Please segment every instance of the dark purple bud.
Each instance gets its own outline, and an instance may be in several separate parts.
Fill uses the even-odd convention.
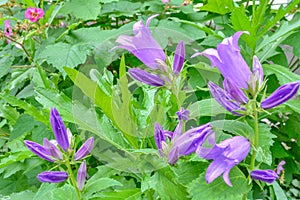
[[[162,156],[163,152],[162,154],[162,142],[166,142],[165,134],[163,129],[159,123],[155,123],[154,132],[154,137],[156,144],[158,150],[161,156]]]
[[[129,74],[135,79],[146,84],[153,86],[162,86],[164,85],[164,81],[157,75],[149,74],[151,73],[147,72],[144,70],[136,68],[133,68],[128,70]]]
[[[276,172],[278,175],[284,170],[283,165],[287,164],[286,163],[283,159],[278,165],[276,171]]]
[[[28,149],[36,155],[48,161],[53,162],[55,161],[51,159],[51,155],[50,154],[47,150],[46,148],[39,144],[28,140],[25,140],[24,142]]]
[[[272,170],[253,170],[250,174],[251,178],[255,180],[258,180],[272,184],[270,183],[272,183],[277,179],[280,177]]]
[[[54,171],[46,171],[44,172],[43,172],[37,175],[37,179],[41,182],[56,183],[65,181],[68,177],[68,174],[66,172]]]
[[[175,52],[173,63],[173,73],[177,76],[179,75],[182,69],[184,63],[185,57],[185,45],[183,41],[180,41],[177,46]]]
[[[74,159],[76,161],[81,159],[88,155],[92,150],[94,146],[94,138],[92,137],[90,137],[80,148],[75,154]]]
[[[267,98],[261,102],[261,107],[264,109],[268,109],[273,108],[287,101],[293,97],[297,92],[299,88],[300,84],[300,82],[290,82],[292,83],[288,83],[281,86],[277,89]]]
[[[65,151],[69,148],[70,144],[68,138],[67,131],[62,119],[58,112],[56,108],[52,108],[50,112],[50,121],[52,128],[53,131],[57,142],[64,151]]]
[[[240,103],[246,104],[248,102],[248,98],[242,90],[236,86],[233,82],[228,79],[225,79],[223,82],[223,86],[225,91],[229,93],[234,99],[235,100]]]
[[[83,189],[87,175],[86,161],[84,160],[81,164],[78,170],[77,177],[77,185],[79,190],[81,191]]]
[[[180,110],[176,112],[177,115],[179,120],[188,120],[189,118],[190,111],[188,110],[183,109],[185,108],[180,108]]]
[[[49,153],[52,157],[58,160],[62,160],[63,156],[59,149],[52,143],[46,138],[45,137],[43,141],[44,147]]]
[[[241,116],[242,115],[234,111],[241,110],[240,103],[236,102],[232,96],[217,85],[212,82],[209,82],[208,85],[211,94],[215,99],[216,101],[226,109],[232,113],[236,115],[237,115]]]

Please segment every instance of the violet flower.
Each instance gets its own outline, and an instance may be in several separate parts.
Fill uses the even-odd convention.
[[[25,18],[29,19],[31,22],[35,22],[37,21],[44,16],[44,12],[43,9],[39,8],[35,8],[29,7],[25,12]]]
[[[179,120],[188,120],[189,118],[190,111],[185,109],[181,107],[179,111],[176,112],[177,115]]]
[[[62,119],[58,112],[56,108],[52,108],[50,112],[50,121],[52,128],[53,131],[57,142],[64,151],[65,151],[69,148],[70,144],[68,137],[67,131]]]
[[[54,160],[50,157],[52,156],[47,149],[43,146],[39,144],[32,141],[26,140],[24,142],[28,149],[36,155],[43,159],[48,160],[46,161],[54,162]]]
[[[287,164],[286,163],[283,159],[278,165],[276,171],[276,172],[278,175],[281,174],[282,171],[284,170],[283,165]]]
[[[158,69],[157,59],[164,61],[165,61],[166,57],[166,56],[163,50],[160,46],[152,36],[150,31],[149,29],[149,25],[152,19],[158,16],[158,15],[159,14],[153,15],[147,19],[146,26],[144,24],[141,20],[133,25],[133,30],[134,36],[122,35],[117,38],[116,42],[120,44],[121,45],[114,48],[121,48],[125,49],[133,54],[148,67],[152,69]]]
[[[94,138],[92,137],[90,137],[79,149],[75,154],[74,159],[76,161],[81,159],[87,156],[92,150],[94,146]]]
[[[166,139],[163,128],[161,126],[159,123],[155,123],[154,136],[155,142],[158,149],[160,155],[162,156],[163,154],[162,149],[163,145],[163,141],[165,144],[166,140]]]
[[[261,107],[264,109],[268,109],[273,108],[287,101],[297,94],[300,84],[300,82],[292,82],[283,85],[276,89],[268,98],[264,99],[261,103]]]
[[[272,170],[253,170],[250,174],[251,178],[255,180],[258,180],[272,184],[270,183],[272,183],[277,179],[280,177]]]
[[[144,70],[136,68],[133,68],[128,70],[129,74],[135,79],[139,81],[147,84],[153,86],[163,86],[165,84],[164,80],[161,79],[158,75],[154,75]]]
[[[61,152],[56,146],[56,145],[52,143],[46,138],[43,139],[44,148],[48,151],[51,156],[58,160],[62,160],[63,156]]]
[[[216,144],[211,148],[206,148],[201,145],[198,146],[196,153],[201,157],[208,160],[213,159],[213,162],[209,166],[206,172],[206,183],[210,183],[222,174],[223,174],[223,179],[228,186],[233,187],[229,177],[230,170],[236,165],[246,158],[250,150],[250,142],[245,138],[241,136],[234,136],[234,137],[227,139],[223,141],[218,144]],[[210,144],[214,143],[214,137],[210,137]]]
[[[5,20],[4,23],[4,33],[6,37],[11,37],[12,33],[12,28],[10,24],[10,21],[9,20]],[[12,42],[8,39],[6,40],[8,44],[9,43]]]
[[[185,45],[183,41],[180,41],[177,46],[175,52],[173,63],[173,73],[177,76],[179,75],[182,69],[184,63],[185,57]]]
[[[54,171],[46,171],[44,172],[43,172],[37,175],[37,179],[41,182],[56,183],[65,181],[68,177],[68,174],[66,172]]]
[[[84,160],[81,164],[78,170],[77,177],[77,185],[79,190],[81,191],[83,189],[85,182],[87,174],[86,161]]]

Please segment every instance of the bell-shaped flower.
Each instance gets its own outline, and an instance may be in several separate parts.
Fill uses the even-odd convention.
[[[136,68],[133,68],[128,70],[129,74],[135,79],[139,81],[148,84],[146,85],[157,86],[163,86],[165,84],[164,80],[161,79],[158,75],[154,75],[144,70]]]
[[[233,99],[238,102],[243,104],[247,103],[249,99],[248,98],[243,91],[239,88],[232,82],[228,79],[225,79],[223,82],[223,86],[225,91],[230,94]]]
[[[181,155],[182,156],[188,155],[194,152],[200,144],[201,146],[203,143],[210,134],[214,134],[211,125],[208,123],[203,125],[189,130],[173,139],[175,141],[172,141],[173,145],[168,157],[168,162],[171,164],[175,164]]]
[[[133,25],[133,30],[134,36],[122,35],[117,38],[116,42],[120,44],[121,45],[114,48],[121,48],[125,49],[133,54],[148,67],[152,69],[157,69],[158,67],[156,60],[157,59],[164,61],[165,61],[166,57],[165,53],[161,47],[154,38],[153,38],[149,29],[149,25],[152,19],[158,16],[158,14],[152,16],[147,19],[146,26],[144,24],[141,20]]]
[[[56,145],[51,142],[46,138],[44,138],[43,141],[44,148],[47,150],[52,157],[58,160],[62,160],[63,156],[61,152],[57,147]]]
[[[43,172],[37,175],[37,179],[41,182],[56,183],[62,182],[66,180],[68,178],[68,174],[66,172],[54,171],[47,171]]]
[[[31,22],[35,22],[37,21],[44,16],[44,12],[43,9],[39,8],[35,8],[29,7],[25,12],[25,18],[29,19]]]
[[[252,171],[251,171],[250,175],[252,179],[257,180],[258,180],[272,184],[270,183],[272,183],[277,179],[280,177],[277,175],[275,171],[271,170],[254,170]]]
[[[45,147],[39,144],[32,141],[26,140],[24,142],[28,149],[36,155],[43,159],[48,160],[46,161],[54,162],[54,160],[50,157],[52,156]]]
[[[57,142],[64,151],[65,151],[69,148],[70,144],[68,137],[67,131],[62,119],[58,112],[56,108],[52,108],[50,112],[50,121],[52,128],[53,131]]]
[[[234,137],[227,139],[223,141],[218,144],[216,144],[211,148],[206,148],[201,145],[198,146],[196,153],[201,157],[208,160],[213,159],[213,162],[209,166],[206,172],[206,183],[210,183],[222,174],[223,174],[223,179],[227,185],[232,186],[229,176],[230,170],[236,165],[246,158],[250,150],[250,142],[245,138],[241,136],[234,136]],[[214,141],[210,141],[210,144],[216,143]],[[209,138],[214,140],[214,136]]]
[[[77,175],[77,185],[79,190],[81,191],[83,189],[87,175],[86,161],[84,160],[81,164],[78,170]]]
[[[238,101],[229,93],[221,88],[219,86],[212,82],[209,82],[208,85],[211,95],[213,96],[216,101],[226,109],[232,113],[239,116],[242,115],[234,111],[242,110],[241,106],[241,102]],[[226,85],[227,89],[227,90],[231,91],[232,94],[234,90],[235,89],[231,89],[227,88],[231,85]],[[238,95],[237,93],[236,91],[236,95]]]
[[[94,138],[92,137],[90,137],[79,149],[75,154],[74,159],[76,161],[81,159],[87,156],[92,150],[94,146]]]
[[[283,85],[276,89],[268,98],[264,99],[261,103],[261,108],[266,109],[274,108],[275,107],[287,101],[293,97],[297,92],[299,88],[300,84],[300,82],[292,82]]]
[[[180,41],[177,46],[175,52],[173,63],[173,73],[177,76],[179,75],[183,67],[184,62],[185,58],[185,45],[183,41]]]
[[[238,45],[238,41],[241,35],[246,32],[239,31],[232,36],[224,39],[221,43],[217,45],[217,49],[207,49],[201,53],[197,53],[192,56],[194,57],[198,55],[203,55],[207,57],[210,61],[212,65],[218,68],[221,72],[225,79],[229,79],[231,81],[239,88],[243,88],[247,90],[248,88],[248,82],[252,74],[247,64],[241,54],[240,49]]]
[[[185,109],[181,107],[179,111],[176,112],[177,115],[179,120],[188,120],[189,119],[190,111]]]
[[[166,141],[166,139],[163,128],[161,126],[159,123],[155,123],[154,132],[154,137],[157,148],[161,156],[163,155],[162,149],[163,147],[163,143],[167,142]],[[172,137],[171,134],[170,137]]]

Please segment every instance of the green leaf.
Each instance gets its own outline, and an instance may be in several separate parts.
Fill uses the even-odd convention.
[[[230,132],[231,133],[235,135],[239,135],[249,138],[254,135],[254,132],[251,126],[250,127],[247,123],[239,122],[241,121],[229,120],[219,120],[211,122],[211,125],[216,133],[221,133],[222,135],[222,131]]]
[[[21,200],[19,199],[26,200],[32,200],[34,198],[35,194],[34,192],[33,194],[33,192],[29,190],[27,190],[17,193],[12,193],[14,194],[10,195],[10,200]]]
[[[207,99],[199,101],[196,102],[190,105],[187,109],[190,110],[190,118],[194,118],[202,116],[215,116],[219,114],[223,114],[228,113],[218,102],[216,102],[214,98],[210,98],[212,99]]]
[[[18,119],[14,127],[13,128],[12,133],[11,131],[10,139],[14,139],[24,134],[29,132],[34,128],[35,122],[32,116],[24,114],[18,118]]]
[[[174,197],[175,197],[182,200],[187,199],[187,195],[188,195],[184,187],[175,180],[175,175],[170,168],[171,167],[166,167],[158,171],[150,178],[149,183],[150,187],[157,192],[160,198],[160,199],[169,200],[174,199]]]
[[[51,195],[52,197],[51,193],[53,189],[54,191],[57,187],[57,184],[45,183],[43,183],[40,187],[35,196],[33,200],[42,200],[40,199],[47,200],[52,200]]]
[[[14,56],[13,56],[9,54],[5,54],[5,52],[2,52],[3,55],[0,56],[0,64],[1,68],[0,73],[0,78],[1,78],[9,72],[10,67],[12,64],[14,60]]]
[[[53,190],[51,190],[51,199],[55,200],[59,200],[74,199],[74,200],[77,199],[76,193],[74,187],[68,184],[65,184],[65,185],[59,188],[57,188]]]
[[[274,190],[275,196],[276,194],[276,199],[279,200],[287,200],[287,198],[285,194],[285,192],[280,186],[277,182],[276,180],[272,185]]]
[[[14,108],[8,105],[5,105],[1,103],[0,106],[0,117],[2,117],[8,120],[10,124],[10,125],[14,125],[16,122],[19,116],[19,115],[18,111]]]
[[[86,20],[95,20],[99,14],[100,12],[101,7],[100,4],[100,0],[89,0],[88,4],[86,1],[87,0],[72,0],[65,2],[64,6],[61,8],[60,13],[67,14],[71,14],[75,16],[76,18]]]
[[[126,189],[117,189],[111,192],[104,192],[97,196],[101,197],[99,198],[102,200],[137,200],[141,199],[140,197],[142,194],[139,188],[128,188],[130,189],[124,188]],[[95,197],[97,197],[96,194]]]
[[[272,155],[270,150],[270,146],[272,146],[274,142],[272,138],[276,138],[276,135],[272,134],[270,131],[271,129],[267,124],[259,123],[259,136],[256,159],[259,162],[263,162],[269,165],[273,164],[272,163]]]
[[[231,170],[230,175],[230,179],[232,183],[233,187],[229,187],[224,181],[221,176],[220,176],[211,183],[207,185],[205,178],[205,173],[202,173],[199,178],[198,178],[188,185],[188,189],[189,193],[192,198],[192,200],[222,200],[226,199],[227,200],[233,200],[242,199],[243,195],[251,190],[251,186],[247,184],[247,180],[245,176],[238,168],[239,167],[235,167]]]
[[[117,186],[121,186],[123,185],[119,182],[113,179],[105,177],[106,178],[100,178],[92,182],[88,181],[85,187],[86,188],[84,192],[84,197],[87,198],[91,197],[92,195],[100,192],[110,187]]]
[[[291,82],[298,81],[300,81],[300,75],[294,73],[290,71],[289,70],[288,68],[278,65],[274,65],[264,64],[263,67],[265,75],[268,75],[275,74],[278,80],[281,85],[284,84]]]
[[[220,14],[223,15],[230,12],[234,9],[234,5],[232,0],[208,0],[208,3],[201,7],[201,10],[207,11]]]
[[[87,55],[88,55],[90,51],[88,46],[84,44],[77,44],[73,45],[65,43],[60,42],[52,45],[48,45],[39,55],[38,59],[44,59],[48,62],[47,63],[51,64],[56,68],[65,76],[66,74],[64,70],[63,71],[63,67],[75,68],[77,65],[82,64],[86,61]]]
[[[22,191],[28,188],[28,181],[25,175],[23,175],[20,171],[12,176],[6,179],[1,174],[0,177],[1,181],[0,182],[0,194],[4,195],[8,195],[14,193]]]

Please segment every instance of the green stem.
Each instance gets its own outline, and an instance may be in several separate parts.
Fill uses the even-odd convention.
[[[76,181],[72,170],[71,167],[69,160],[67,159],[66,163],[65,163],[68,169],[68,173],[71,180],[72,184],[74,187],[76,192],[77,198],[79,200],[81,200],[81,195],[77,185],[77,182]]]
[[[250,170],[252,171],[254,169],[255,165],[256,154],[258,143],[259,137],[258,120],[258,113],[256,103],[256,97],[253,103],[255,105],[253,106],[254,110],[253,116],[254,118],[254,140],[252,141],[253,143],[254,150],[252,154],[250,166]]]

